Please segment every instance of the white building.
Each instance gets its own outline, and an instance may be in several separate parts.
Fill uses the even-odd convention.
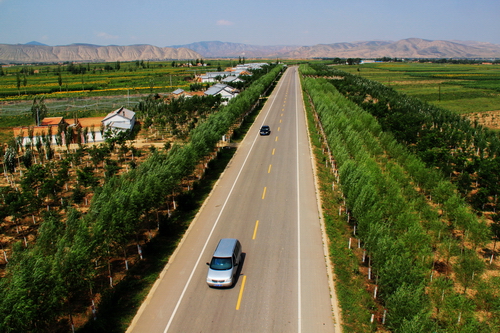
[[[239,90],[236,89],[225,84],[215,84],[204,92],[205,95],[220,95],[223,97],[221,98],[231,99],[235,97],[239,94]]]
[[[135,124],[136,119],[135,116],[135,112],[122,107],[108,114],[102,121],[102,123],[106,129],[110,129],[114,131],[121,131],[132,130]]]

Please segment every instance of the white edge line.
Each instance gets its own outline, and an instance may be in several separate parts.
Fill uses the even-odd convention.
[[[297,97],[296,98],[296,147],[297,179],[297,241],[298,279],[298,332],[301,332],[302,321],[301,294],[301,243],[300,239],[301,231],[300,226],[301,220],[300,213],[301,215],[300,204],[300,183],[299,160],[299,115],[297,86],[297,82],[298,68],[295,77],[295,88]]]

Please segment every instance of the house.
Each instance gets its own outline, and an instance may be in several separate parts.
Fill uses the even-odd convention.
[[[114,132],[121,131],[132,130],[135,124],[136,119],[135,116],[135,112],[132,111],[123,107],[122,107],[108,114],[101,122],[106,129],[110,129]]]
[[[20,142],[22,146],[32,145],[36,145],[37,140],[42,140],[43,137],[50,138],[50,144],[55,146],[56,142],[56,138],[59,129],[57,125],[52,125],[48,126],[29,126],[17,127],[13,128],[14,138],[20,138]]]
[[[62,117],[47,117],[42,120],[40,126],[35,126],[19,127],[13,128],[14,135],[17,139],[22,137],[21,144],[24,146],[29,144],[36,145],[37,141],[40,140],[50,138],[49,141],[51,145],[57,145],[58,143],[57,136],[60,135],[60,140],[59,144],[64,145],[66,144],[66,132],[65,131],[68,127],[73,129],[73,135],[69,143],[73,143],[78,142],[76,135],[80,132],[81,138],[80,142],[84,143],[104,141],[101,131],[101,123],[103,117],[72,119],[66,120]]]
[[[185,90],[179,88],[168,95],[170,96],[167,97],[167,101],[172,99],[174,98],[178,98],[182,97],[186,98],[190,98],[194,96],[205,96],[204,92],[202,91],[194,91],[190,92],[184,91]]]
[[[203,83],[210,82],[217,82],[218,79],[226,77],[230,75],[230,73],[226,72],[208,72],[203,75],[199,76],[196,81]]]
[[[225,78],[220,82],[224,83],[240,82],[244,82],[243,80],[236,76],[230,75],[232,76],[229,76]]]
[[[122,107],[110,113],[105,117],[95,117],[72,119],[65,119],[62,117],[48,117],[43,119],[40,126],[35,126],[19,127],[13,128],[14,137],[20,138],[20,143],[24,146],[29,144],[36,145],[37,141],[44,139],[49,141],[52,146],[57,144],[66,145],[66,128],[73,128],[73,133],[69,143],[74,143],[79,142],[84,143],[101,142],[105,140],[104,135],[104,129],[111,129],[114,134],[118,131],[132,130],[135,123],[135,112]],[[80,133],[82,139],[78,140],[77,132]]]
[[[179,88],[177,89],[171,93],[172,97],[177,98],[185,95],[186,93],[183,89]]]
[[[100,142],[104,141],[103,133],[101,133],[102,129],[103,129],[102,124],[103,117],[90,117],[86,118],[82,118],[78,119],[80,125],[83,130],[84,135],[86,134],[85,142],[88,143],[96,142]]]
[[[57,126],[62,125],[65,121],[63,117],[49,117],[45,118],[41,121],[40,126]]]
[[[224,98],[227,99],[231,99],[235,97],[239,94],[239,90],[236,89],[225,84],[215,84],[204,92],[205,95],[221,95],[223,99]]]

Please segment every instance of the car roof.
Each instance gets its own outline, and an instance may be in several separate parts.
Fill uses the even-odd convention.
[[[233,249],[236,244],[238,241],[237,239],[229,238],[224,238],[220,240],[218,245],[213,256],[216,257],[231,257],[233,253]]]

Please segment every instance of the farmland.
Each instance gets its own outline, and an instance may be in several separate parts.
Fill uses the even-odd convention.
[[[155,253],[155,235],[167,243],[159,246],[166,249],[165,255],[169,254],[187,225],[188,220],[176,221],[175,216],[180,212],[190,211],[195,204],[191,190],[199,185],[208,165],[220,155],[217,146],[223,134],[236,135],[247,114],[260,106],[260,98],[270,92],[281,66],[272,66],[248,78],[248,85],[237,98],[223,108],[220,97],[194,97],[167,102],[150,86],[152,94],[140,99],[134,107],[137,112],[138,124],[132,140],[112,139],[97,145],[89,145],[82,142],[67,146],[51,146],[43,137],[37,145],[22,145],[12,136],[2,148],[3,176],[1,190],[2,234],[1,281],[3,294],[1,308],[14,310],[0,324],[0,329],[29,330],[33,328],[55,330],[59,327],[81,326],[92,316],[91,305],[98,303],[103,297],[113,295],[113,288],[129,276],[126,272],[137,266],[152,265],[151,261],[141,262],[143,254]],[[21,116],[5,116],[10,126],[20,125],[32,119],[30,114]],[[113,110],[96,107],[95,111],[80,112],[88,116]],[[24,310],[16,312],[14,304],[22,304]],[[116,214],[117,207],[129,211]],[[143,273],[135,271],[132,280]],[[68,94],[78,94],[82,92],[68,90]],[[142,139],[148,144],[136,145]],[[95,91],[84,93],[92,97]]]
[[[119,107],[124,106],[131,109],[144,97],[152,93],[165,94],[180,88],[189,91],[192,79],[199,74],[236,65],[238,61],[227,60],[203,62],[204,66],[189,66],[188,63],[201,64],[198,60],[194,59],[190,61],[148,62],[147,61],[104,63],[61,64],[33,65],[4,67],[0,73],[0,142],[6,143],[11,135],[10,128],[14,126],[27,126],[33,124],[33,120],[30,114],[30,110],[34,96],[44,96],[49,112],[48,116],[62,116],[68,118],[102,116]]]
[[[194,78],[194,75],[220,67],[224,68],[237,62],[231,61],[214,61],[210,63],[203,63],[208,66],[190,66],[186,64],[201,64],[198,59],[189,61],[153,62],[148,61],[105,63],[89,63],[79,64],[67,63],[59,65],[31,65],[4,67],[0,76],[0,97],[4,100],[30,100],[35,94],[46,94],[47,98],[62,98],[92,96],[126,95],[128,90],[129,94],[163,92],[190,84],[185,80]]]
[[[459,114],[465,114],[475,119],[488,118],[489,122],[485,121],[485,125],[491,124],[495,128],[499,128],[500,120],[500,66],[496,65],[435,64],[429,63],[369,63],[356,66],[342,66],[342,70],[379,82],[400,92],[452,111]]]

